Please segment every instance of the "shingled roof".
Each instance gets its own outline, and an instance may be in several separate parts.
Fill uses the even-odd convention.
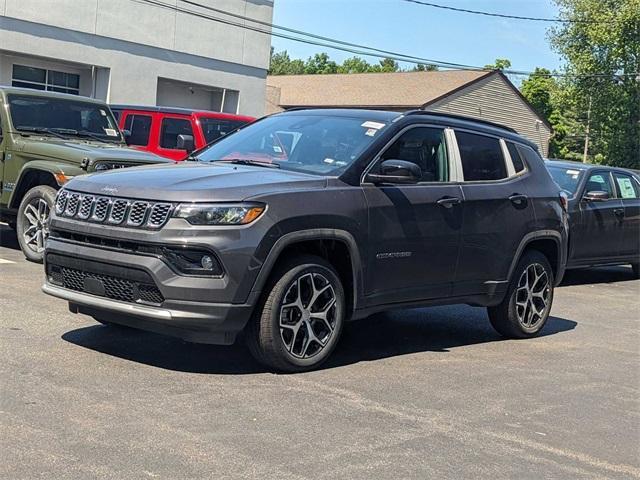
[[[268,98],[277,104],[270,107],[290,108],[295,107],[358,107],[381,108],[414,108],[439,98],[493,73],[485,71],[453,70],[449,71],[382,73],[267,76]]]

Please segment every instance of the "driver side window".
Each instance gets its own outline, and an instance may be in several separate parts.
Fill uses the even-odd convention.
[[[609,173],[603,172],[591,174],[587,181],[585,189],[585,194],[592,192],[598,191],[602,191],[606,192],[609,196],[609,198],[615,198],[615,194]]]
[[[402,134],[382,155],[379,163],[386,160],[402,160],[416,164],[421,170],[422,174],[420,182],[445,182],[449,180],[448,158],[444,133],[443,129],[427,127],[415,127]]]

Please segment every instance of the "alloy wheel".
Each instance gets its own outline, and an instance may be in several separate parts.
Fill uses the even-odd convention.
[[[522,326],[528,329],[533,329],[542,321],[549,306],[549,301],[551,288],[548,274],[544,267],[538,263],[533,263],[527,267],[520,277],[516,291],[516,310],[518,319]]]
[[[337,325],[336,308],[336,295],[333,285],[325,276],[319,273],[307,273],[296,278],[288,288],[279,313],[279,325],[281,338],[288,353],[297,358],[304,359],[313,357],[319,354],[328,344],[335,331]]]
[[[37,253],[43,253],[45,246],[45,241],[49,233],[48,223],[50,214],[50,208],[47,202],[42,198],[35,198],[28,203],[24,211],[24,217],[28,226],[24,229],[23,236],[25,244],[32,250]]]

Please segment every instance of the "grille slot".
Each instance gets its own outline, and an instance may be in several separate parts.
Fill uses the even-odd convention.
[[[144,222],[149,204],[146,202],[134,202],[131,206],[127,222],[127,225],[134,226],[141,226]]]
[[[61,215],[65,210],[66,206],[67,198],[69,194],[67,190],[61,190],[56,199],[56,204],[55,208],[56,214]]]
[[[160,229],[168,220],[173,210],[173,203],[162,203],[89,195],[63,190],[57,196],[55,206],[56,215],[69,218],[97,223],[105,223],[115,226],[152,229]]]
[[[108,223],[116,224],[120,224],[124,220],[129,204],[128,200],[117,199],[113,201],[113,202],[108,220]]]
[[[67,204],[63,215],[67,216],[72,217],[76,215],[78,209],[80,198],[80,194],[76,193],[72,193],[67,200]]]
[[[111,201],[105,197],[101,197],[96,200],[95,205],[93,216],[90,219],[101,222],[105,220],[107,216]]]
[[[90,217],[94,201],[94,196],[83,196],[80,201],[79,208],[77,215],[78,218],[85,220]]]
[[[158,228],[162,226],[166,222],[171,210],[172,205],[164,203],[162,204],[156,204],[152,207],[147,224],[150,228]]]

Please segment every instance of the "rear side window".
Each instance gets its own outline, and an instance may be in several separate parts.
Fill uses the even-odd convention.
[[[124,129],[129,131],[130,135],[128,139],[128,144],[130,145],[147,146],[149,142],[149,138],[152,120],[151,116],[145,115],[135,115],[131,114],[126,117]]]
[[[523,172],[526,168],[523,160],[518,150],[515,145],[511,142],[506,141],[506,143],[514,168],[516,174]]]
[[[614,176],[618,189],[620,193],[620,198],[625,199],[635,199],[639,198],[638,186],[632,177],[629,175],[618,172],[614,172]]]
[[[174,118],[166,118],[162,120],[160,138],[160,147],[168,149],[177,149],[177,141],[178,135],[186,135],[193,136],[193,133],[190,120]]]
[[[499,140],[496,138],[464,132],[456,132],[463,170],[464,181],[487,181],[503,179],[507,177],[506,167]]]

